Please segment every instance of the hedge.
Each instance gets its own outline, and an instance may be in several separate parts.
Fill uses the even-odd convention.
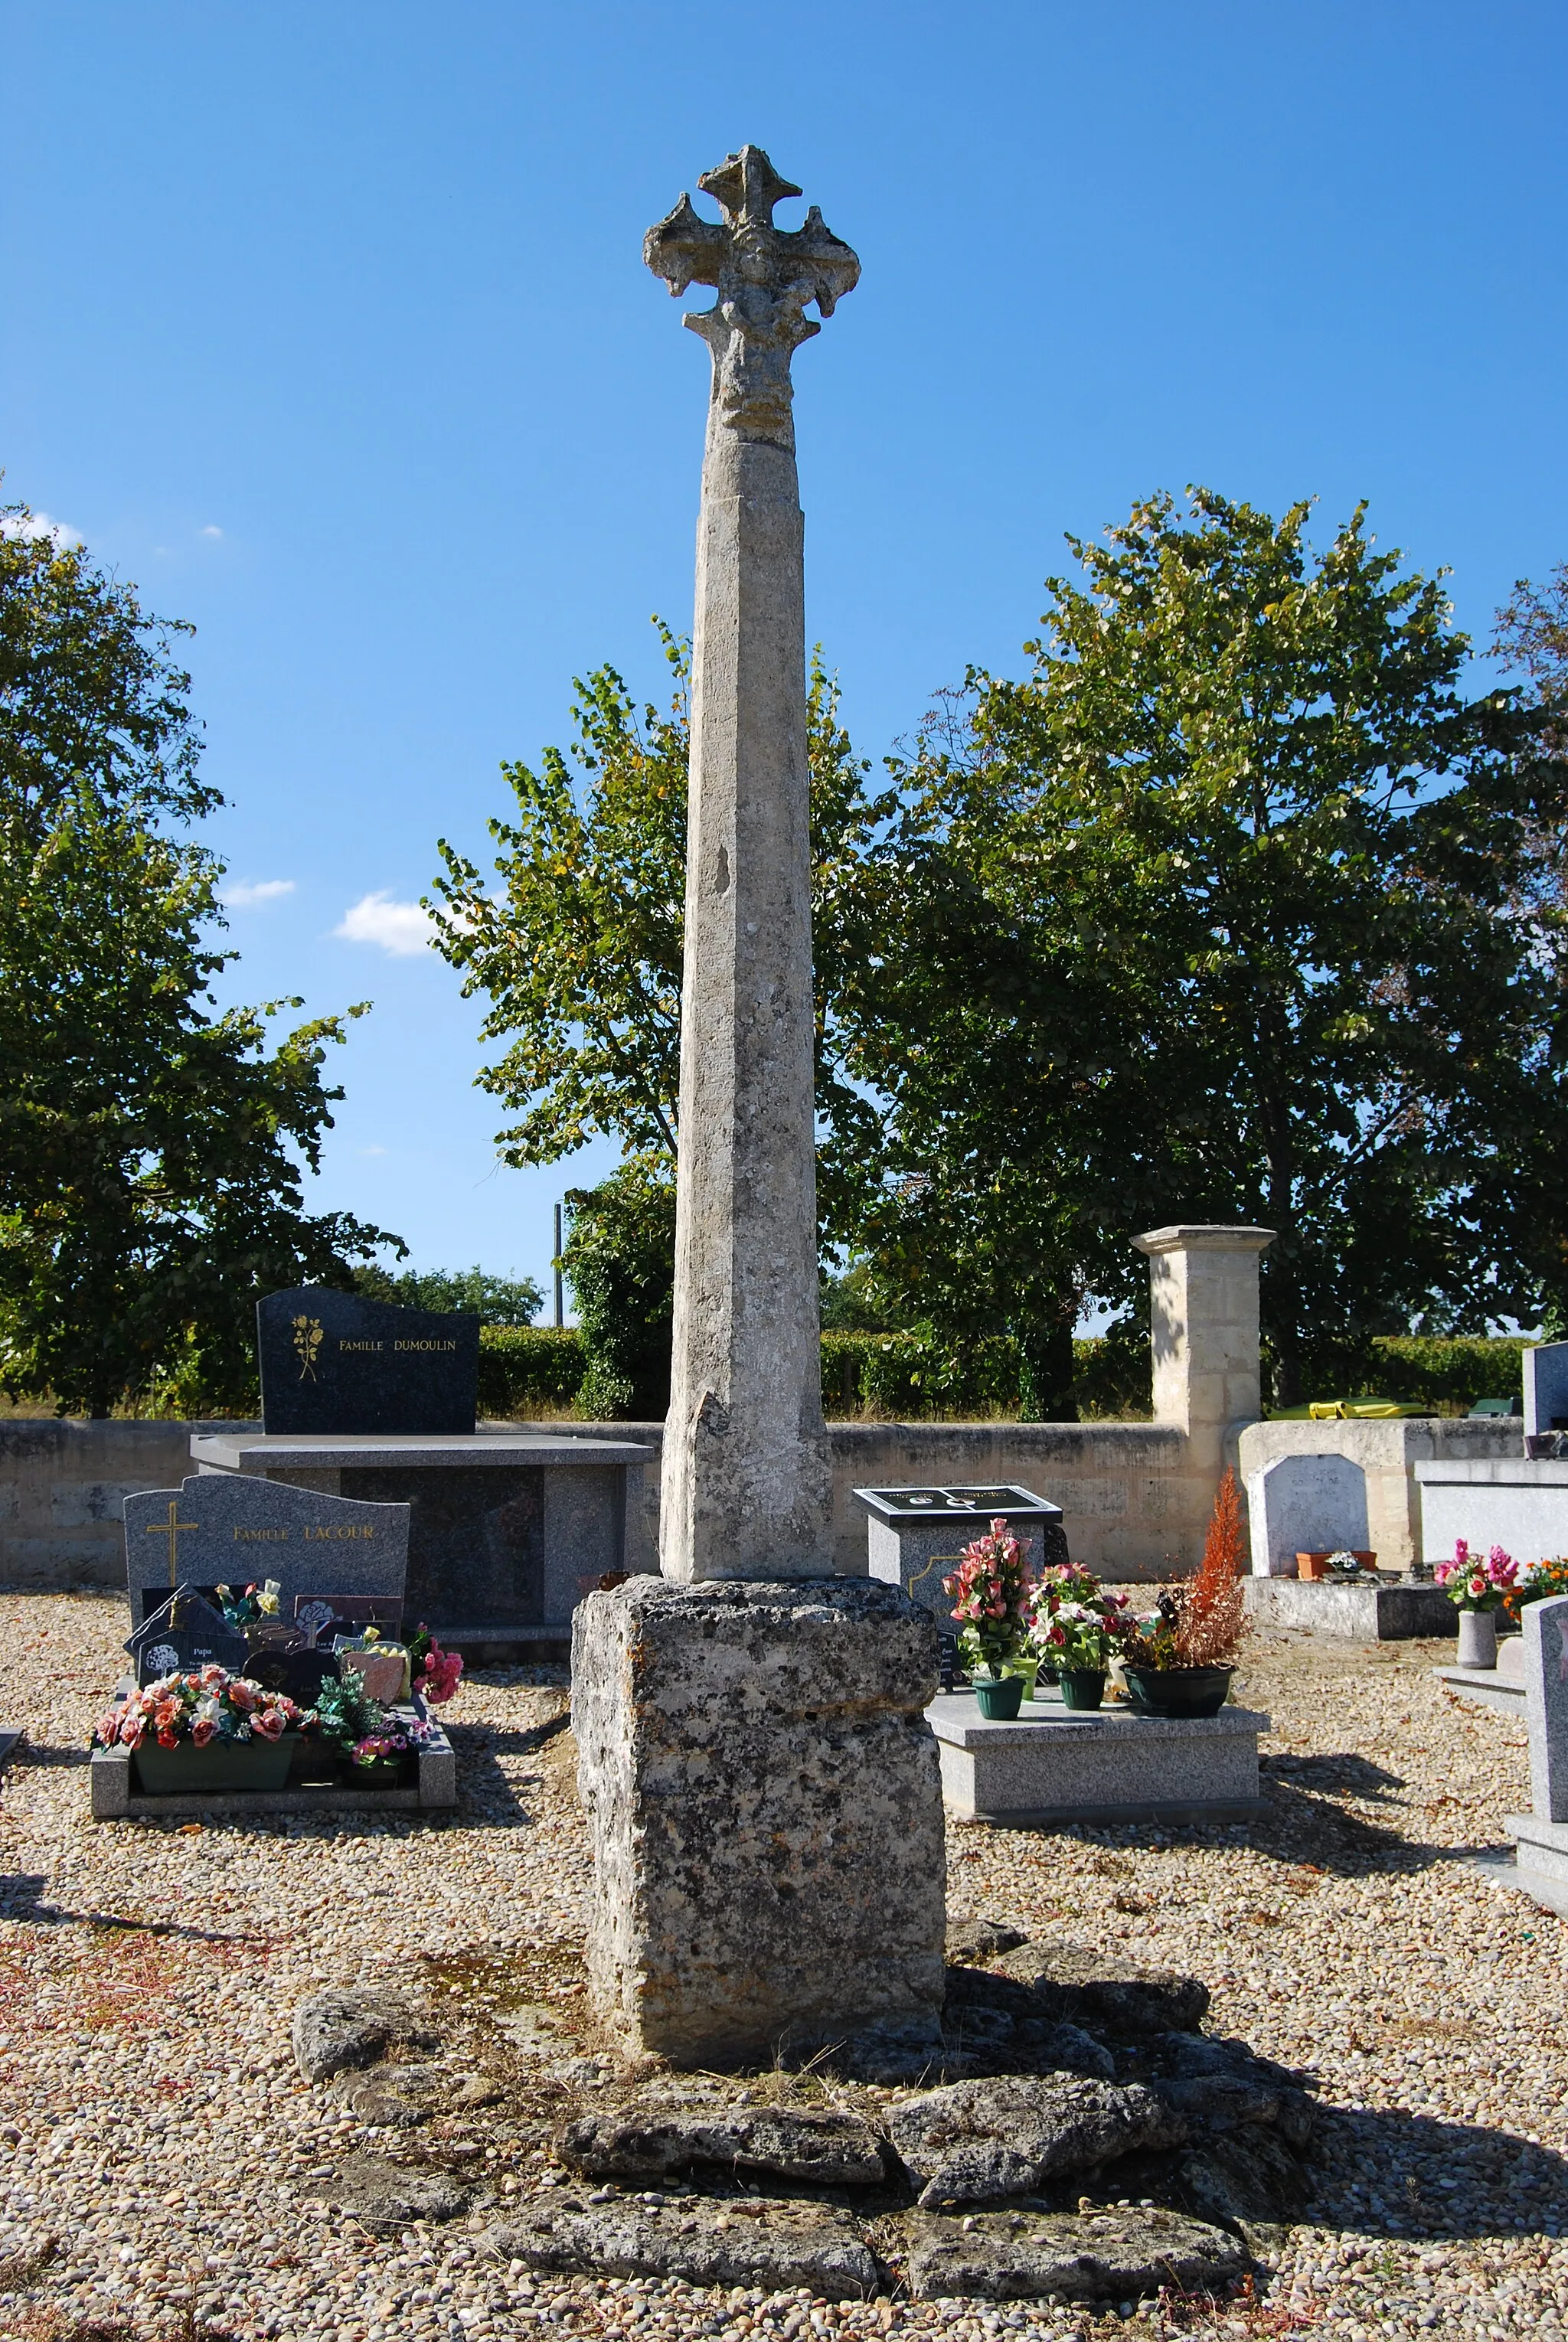
[[[822,1336],[824,1406],[828,1416],[888,1419],[1017,1417],[1021,1365],[1014,1344],[1004,1336],[967,1344],[955,1355],[926,1335],[832,1331]],[[1482,1397],[1510,1398],[1521,1392],[1521,1338],[1390,1336],[1358,1345],[1324,1345],[1313,1360],[1307,1380],[1311,1396],[1363,1396],[1410,1400],[1435,1412],[1463,1412]],[[484,1327],[480,1332],[479,1411],[494,1420],[572,1413],[587,1366],[576,1328]],[[1074,1394],[1081,1416],[1090,1419],[1147,1418],[1151,1411],[1147,1343],[1087,1338],[1074,1342]]]

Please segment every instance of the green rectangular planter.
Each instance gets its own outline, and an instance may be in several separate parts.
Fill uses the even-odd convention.
[[[255,1736],[245,1743],[215,1739],[201,1748],[186,1738],[172,1749],[161,1748],[155,1740],[146,1740],[133,1753],[133,1765],[140,1791],[152,1796],[282,1791],[301,1735],[286,1731],[276,1742]]]

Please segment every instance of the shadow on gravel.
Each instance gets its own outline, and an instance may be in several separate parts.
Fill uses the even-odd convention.
[[[1433,2242],[1477,2237],[1568,2232],[1568,2158],[1513,2135],[1395,2109],[1320,2108],[1310,2157],[1311,2195],[1301,2214],[1321,2226]]]
[[[568,1727],[569,1718],[564,1713],[535,1727],[509,1729],[483,1724],[447,1724],[446,1732],[457,1756],[461,1802],[470,1818],[502,1827],[530,1825],[535,1817],[521,1790],[538,1785],[543,1776],[508,1774],[500,1759],[537,1756]]]

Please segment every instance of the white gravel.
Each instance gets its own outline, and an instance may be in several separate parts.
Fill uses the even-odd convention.
[[[1034,2304],[833,2305],[654,2283],[530,2278],[478,2255],[478,2217],[377,2242],[317,2192],[344,2147],[387,2148],[296,2077],[287,2040],[295,2000],[324,1983],[409,1981],[466,2022],[519,1997],[555,2007],[569,2029],[581,2001],[575,1956],[588,1878],[561,1693],[514,1672],[480,1675],[447,1710],[466,1801],[457,1819],[227,1826],[93,1824],[86,1815],[85,1740],[116,1673],[125,1610],[105,1597],[0,1597],[0,1629],[13,1650],[0,1724],[25,1724],[30,1742],[0,1797],[0,2337],[39,2342],[213,2333],[320,2342],[571,2332],[598,2337],[883,2335],[1227,2335],[1272,2337],[1560,2334],[1568,2307],[1568,2070],[1563,2047],[1564,1935],[1556,1918],[1488,1885],[1463,1857],[1503,1840],[1502,1816],[1529,1802],[1523,1729],[1503,1715],[1454,1703],[1431,1674],[1449,1646],[1337,1646],[1291,1635],[1255,1643],[1238,1694],[1273,1711],[1266,1814],[1244,1828],[1047,1833],[954,1826],[950,1902],[955,1913],[995,1912],[1202,1975],[1215,1994],[1211,2025],[1318,2077],[1330,2117],[1313,2196],[1253,2300],[1221,2306],[1169,2302],[1109,2321]],[[504,2195],[533,2187],[547,2166],[535,2132],[494,2132],[470,2115],[436,2127],[453,2168],[479,2171]]]

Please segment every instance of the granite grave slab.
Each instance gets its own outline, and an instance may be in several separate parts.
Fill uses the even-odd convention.
[[[297,1596],[336,1592],[402,1597],[406,1574],[410,1519],[408,1505],[346,1499],[244,1476],[197,1475],[185,1479],[178,1491],[144,1492],[124,1499],[127,1578],[133,1617],[139,1625],[181,1585],[205,1589],[275,1578],[281,1586],[280,1607],[290,1613]]]
[[[1504,1819],[1516,1850],[1513,1865],[1486,1859],[1476,1866],[1495,1883],[1525,1892],[1544,1907],[1568,1917],[1568,1596],[1559,1596],[1524,1606],[1522,1620],[1526,1723],[1531,1768],[1532,1812]]]
[[[1523,1426],[1526,1436],[1568,1430],[1568,1341],[1529,1346],[1523,1353]]]
[[[328,1288],[303,1287],[266,1296],[257,1306],[257,1335],[264,1422],[268,1433],[473,1435],[476,1422],[479,1318],[476,1314],[415,1311]]]
[[[410,1510],[410,1541],[403,1616],[411,1625],[422,1621],[462,1648],[567,1640],[576,1603],[602,1576],[638,1566],[628,1556],[628,1521],[641,1515],[641,1470],[649,1450],[634,1443],[493,1430],[459,1437],[285,1436],[251,1434],[197,1434],[190,1445],[203,1473],[199,1485],[235,1473],[374,1504],[402,1504]]]

